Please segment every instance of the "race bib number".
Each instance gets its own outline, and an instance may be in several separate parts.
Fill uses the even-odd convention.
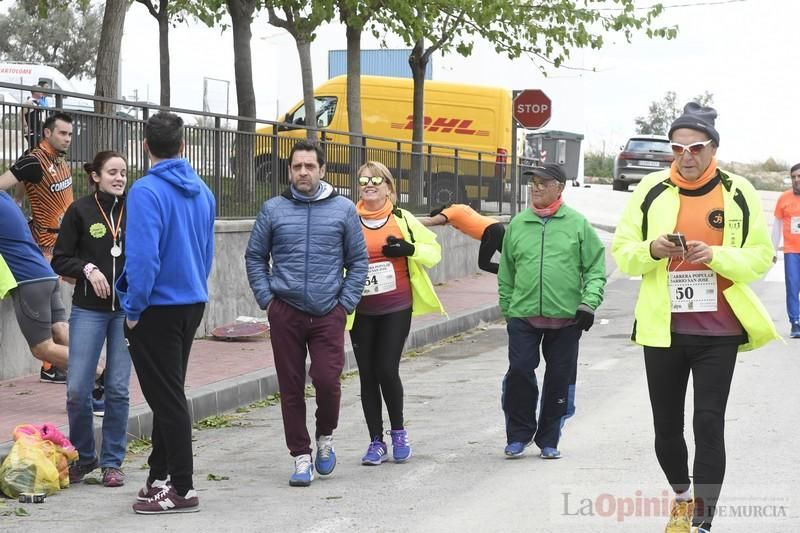
[[[790,224],[790,233],[793,234],[800,234],[800,217],[794,216],[796,217],[791,217]]]
[[[395,271],[390,261],[383,261],[369,264],[368,273],[362,293],[363,296],[381,294],[395,290],[396,284]]]
[[[713,312],[717,310],[717,283],[716,274],[710,270],[699,270],[697,271],[679,271],[669,272],[669,286],[671,298],[671,312],[676,313],[705,312]]]

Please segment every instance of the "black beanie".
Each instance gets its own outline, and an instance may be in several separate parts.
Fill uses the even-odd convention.
[[[716,110],[711,107],[702,106],[695,102],[690,102],[685,105],[682,115],[675,119],[670,128],[668,135],[671,139],[673,131],[680,128],[687,128],[706,133],[713,142],[715,146],[719,146],[720,137],[714,125],[717,114]]]

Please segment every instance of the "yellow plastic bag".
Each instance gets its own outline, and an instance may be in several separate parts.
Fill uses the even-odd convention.
[[[52,494],[60,489],[59,471],[56,467],[57,455],[56,447],[52,442],[42,440],[34,436],[26,436],[16,440],[10,452],[0,467],[0,490],[9,497],[16,498],[22,493],[26,492]]]

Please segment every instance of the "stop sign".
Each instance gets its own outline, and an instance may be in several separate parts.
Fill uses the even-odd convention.
[[[551,117],[551,100],[543,91],[536,89],[523,90],[513,99],[513,117],[523,128],[540,128],[547,124]]]

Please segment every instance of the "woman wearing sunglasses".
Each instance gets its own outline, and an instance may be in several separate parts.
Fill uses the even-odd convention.
[[[435,266],[441,259],[441,249],[435,235],[406,210],[395,207],[396,190],[391,173],[382,163],[370,161],[359,169],[360,199],[356,206],[360,217],[369,255],[369,270],[361,300],[356,309],[350,335],[360,375],[362,405],[371,441],[361,463],[365,465],[379,465],[389,457],[384,438],[381,397],[386,405],[391,426],[392,453],[394,461],[400,463],[409,460],[412,452],[403,417],[403,387],[399,373],[399,365],[406,338],[410,329],[411,317],[433,312],[445,313],[425,269]]]
[[[715,127],[716,110],[691,102],[671,126],[669,135],[675,159],[670,170],[654,173],[644,178],[634,192],[616,229],[611,251],[621,271],[642,278],[637,304],[632,339],[643,346],[644,362],[654,423],[656,456],[676,497],[665,533],[709,532],[726,468],[724,437],[725,411],[738,352],[757,348],[778,337],[773,322],[748,284],[767,274],[774,254],[758,194],[748,180],[718,168],[715,156],[720,137]],[[684,406],[689,374],[693,379],[695,456],[691,481],[684,432]]]
[[[99,466],[103,473],[103,483],[107,488],[124,485],[124,475],[120,467],[126,454],[131,360],[123,334],[124,313],[120,307],[114,284],[122,272],[125,260],[123,242],[125,227],[125,193],[127,181],[127,164],[124,155],[113,151],[101,151],[85,167],[94,192],[74,202],[66,211],[55,246],[52,267],[57,274],[76,279],[69,325],[69,366],[67,378],[67,408],[70,430],[69,438],[80,454],[78,462],[70,467],[70,483],[77,483]],[[104,343],[106,347],[106,365],[103,377],[106,401],[102,430],[102,447],[99,460],[95,448],[92,412],[92,391],[98,362]]]

